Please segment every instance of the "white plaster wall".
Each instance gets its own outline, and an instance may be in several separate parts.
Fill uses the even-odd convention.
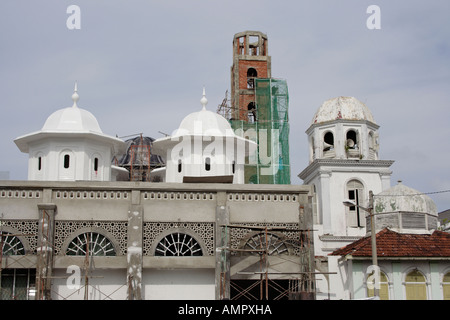
[[[128,287],[127,284],[127,277],[125,269],[98,269],[92,271],[88,280],[88,294],[89,300],[126,300]],[[57,300],[83,300],[85,295],[85,274],[82,268],[80,268],[80,288],[69,288],[77,283],[73,281],[74,279],[75,273],[66,269],[54,269],[54,276],[52,288],[52,299]]]
[[[383,185],[379,172],[357,172],[352,169],[350,169],[345,172],[338,172],[336,168],[327,168],[320,171],[323,172],[309,183],[315,184],[318,197],[317,209],[319,210],[318,218],[318,222],[323,225],[324,233],[330,233],[334,235],[365,235],[365,230],[356,228],[347,227],[346,207],[343,205],[343,201],[348,198],[346,186],[349,181],[355,179],[361,182],[364,186],[364,198],[361,202],[361,206],[367,206],[369,190],[376,194],[383,190]],[[363,211],[363,216],[366,214]]]
[[[330,283],[331,300],[350,300],[350,292],[348,288],[352,286],[351,269],[351,261],[345,262],[342,261],[340,256],[328,256],[329,271],[337,273],[333,275],[333,273],[329,275]]]
[[[211,300],[215,299],[215,269],[197,269],[193,270],[183,269],[178,270],[146,270],[143,273],[143,281],[142,285],[143,291],[143,299],[148,300],[152,300],[156,299],[163,300]]]
[[[235,160],[235,170],[233,183],[243,183],[244,178],[243,161],[240,157],[246,145],[240,143],[235,146],[229,141],[225,141],[223,137],[183,136],[173,147],[169,147],[165,155],[166,159],[166,176],[165,181],[179,183],[183,182],[183,177],[187,176],[196,177],[206,177],[232,175],[232,164]],[[205,158],[210,157],[210,171],[205,170]],[[181,172],[178,172],[178,166],[179,160],[181,160],[182,168]]]
[[[51,181],[68,180],[72,181],[77,180],[88,180],[109,181],[111,178],[111,165],[109,161],[112,157],[111,147],[86,139],[75,140],[72,138],[65,139],[59,138],[50,140],[46,139],[35,144],[30,145],[29,153],[28,176],[28,180],[42,180]],[[93,173],[93,159],[94,155],[98,155],[101,160],[99,171],[100,175],[94,178]],[[63,153],[67,151],[71,156],[69,169],[64,169],[62,161]],[[38,172],[38,156],[40,153],[42,157],[42,169]]]

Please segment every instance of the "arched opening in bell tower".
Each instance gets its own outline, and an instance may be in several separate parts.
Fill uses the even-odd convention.
[[[255,78],[257,78],[258,74],[256,69],[254,68],[249,68],[247,71],[247,89],[254,89],[255,87]]]

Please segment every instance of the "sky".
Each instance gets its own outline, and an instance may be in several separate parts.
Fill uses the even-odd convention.
[[[450,209],[450,125],[450,1],[384,0],[244,0],[168,0],[164,1],[142,0],[1,0],[0,5],[0,171],[9,173],[10,180],[26,180],[28,155],[20,152],[13,140],[18,137],[41,129],[47,117],[55,111],[72,105],[71,97],[76,81],[80,98],[78,106],[94,114],[104,133],[121,137],[143,135],[158,138],[175,130],[186,115],[199,110],[203,87],[208,99],[207,109],[215,111],[230,88],[230,70],[232,63],[232,42],[234,34],[247,30],[256,30],[267,34],[272,65],[272,77],[286,80],[289,89],[291,184],[304,183],[297,175],[308,165],[309,158],[306,132],[316,111],[324,101],[339,96],[353,96],[367,105],[380,128],[380,159],[393,160],[391,186],[402,180],[405,185],[428,194],[435,202],[439,212]],[[72,4],[79,7],[79,29],[69,29],[66,21],[73,22],[73,11],[67,11]],[[380,29],[367,28],[367,20],[379,22]],[[367,10],[372,4],[379,7],[379,16]]]

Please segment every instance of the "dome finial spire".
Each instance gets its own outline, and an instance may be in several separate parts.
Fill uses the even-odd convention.
[[[203,95],[200,101],[202,105],[202,110],[206,110],[206,106],[208,102],[207,97],[206,99],[205,87],[203,87]]]
[[[79,96],[77,92],[77,82],[75,82],[74,92],[72,96],[72,98],[73,102],[74,102],[72,107],[77,107],[77,101],[79,100]]]

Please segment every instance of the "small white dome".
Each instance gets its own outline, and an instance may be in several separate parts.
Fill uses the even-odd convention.
[[[201,100],[201,103],[203,106],[201,111],[191,113],[182,120],[179,127],[175,132],[174,136],[192,135],[215,136],[234,136],[234,133],[228,121],[222,116],[217,113],[210,111],[206,110],[207,100],[205,94],[205,90],[203,90],[203,96]]]
[[[48,117],[43,127],[42,126],[42,131],[48,131],[55,132],[53,131],[76,132],[89,132],[102,133],[102,130],[101,130],[97,120],[93,114],[86,110],[74,106],[72,107],[64,108],[56,111]]]
[[[179,128],[175,131],[175,136],[190,135],[219,136],[233,136],[234,134],[232,129],[230,125],[226,119],[220,115],[214,112],[203,109],[201,111],[192,113],[185,117],[180,124]]]
[[[341,96],[334,98],[330,99],[324,102],[313,117],[312,124],[322,123],[339,119],[352,120],[366,120],[375,123],[374,119],[369,108],[365,104],[353,97],[345,97]]]
[[[56,111],[49,116],[45,122],[41,130],[16,138],[14,141],[21,151],[27,153],[29,152],[30,144],[35,143],[44,139],[51,139],[59,137],[69,138],[76,137],[78,138],[83,136],[101,141],[108,145],[113,146],[115,154],[120,154],[125,151],[125,144],[121,139],[104,134],[101,129],[97,120],[93,114],[88,111],[78,107],[76,102],[80,99],[77,90],[77,85],[75,85],[75,89],[72,97],[73,103],[72,107],[63,108]]]
[[[64,108],[56,111],[48,117],[41,131],[56,132],[54,131],[71,132],[87,132],[102,133],[97,120],[93,114],[86,110],[78,108],[77,104],[79,97],[77,90],[77,83],[75,83],[74,92],[72,96],[73,103],[72,107]]]

